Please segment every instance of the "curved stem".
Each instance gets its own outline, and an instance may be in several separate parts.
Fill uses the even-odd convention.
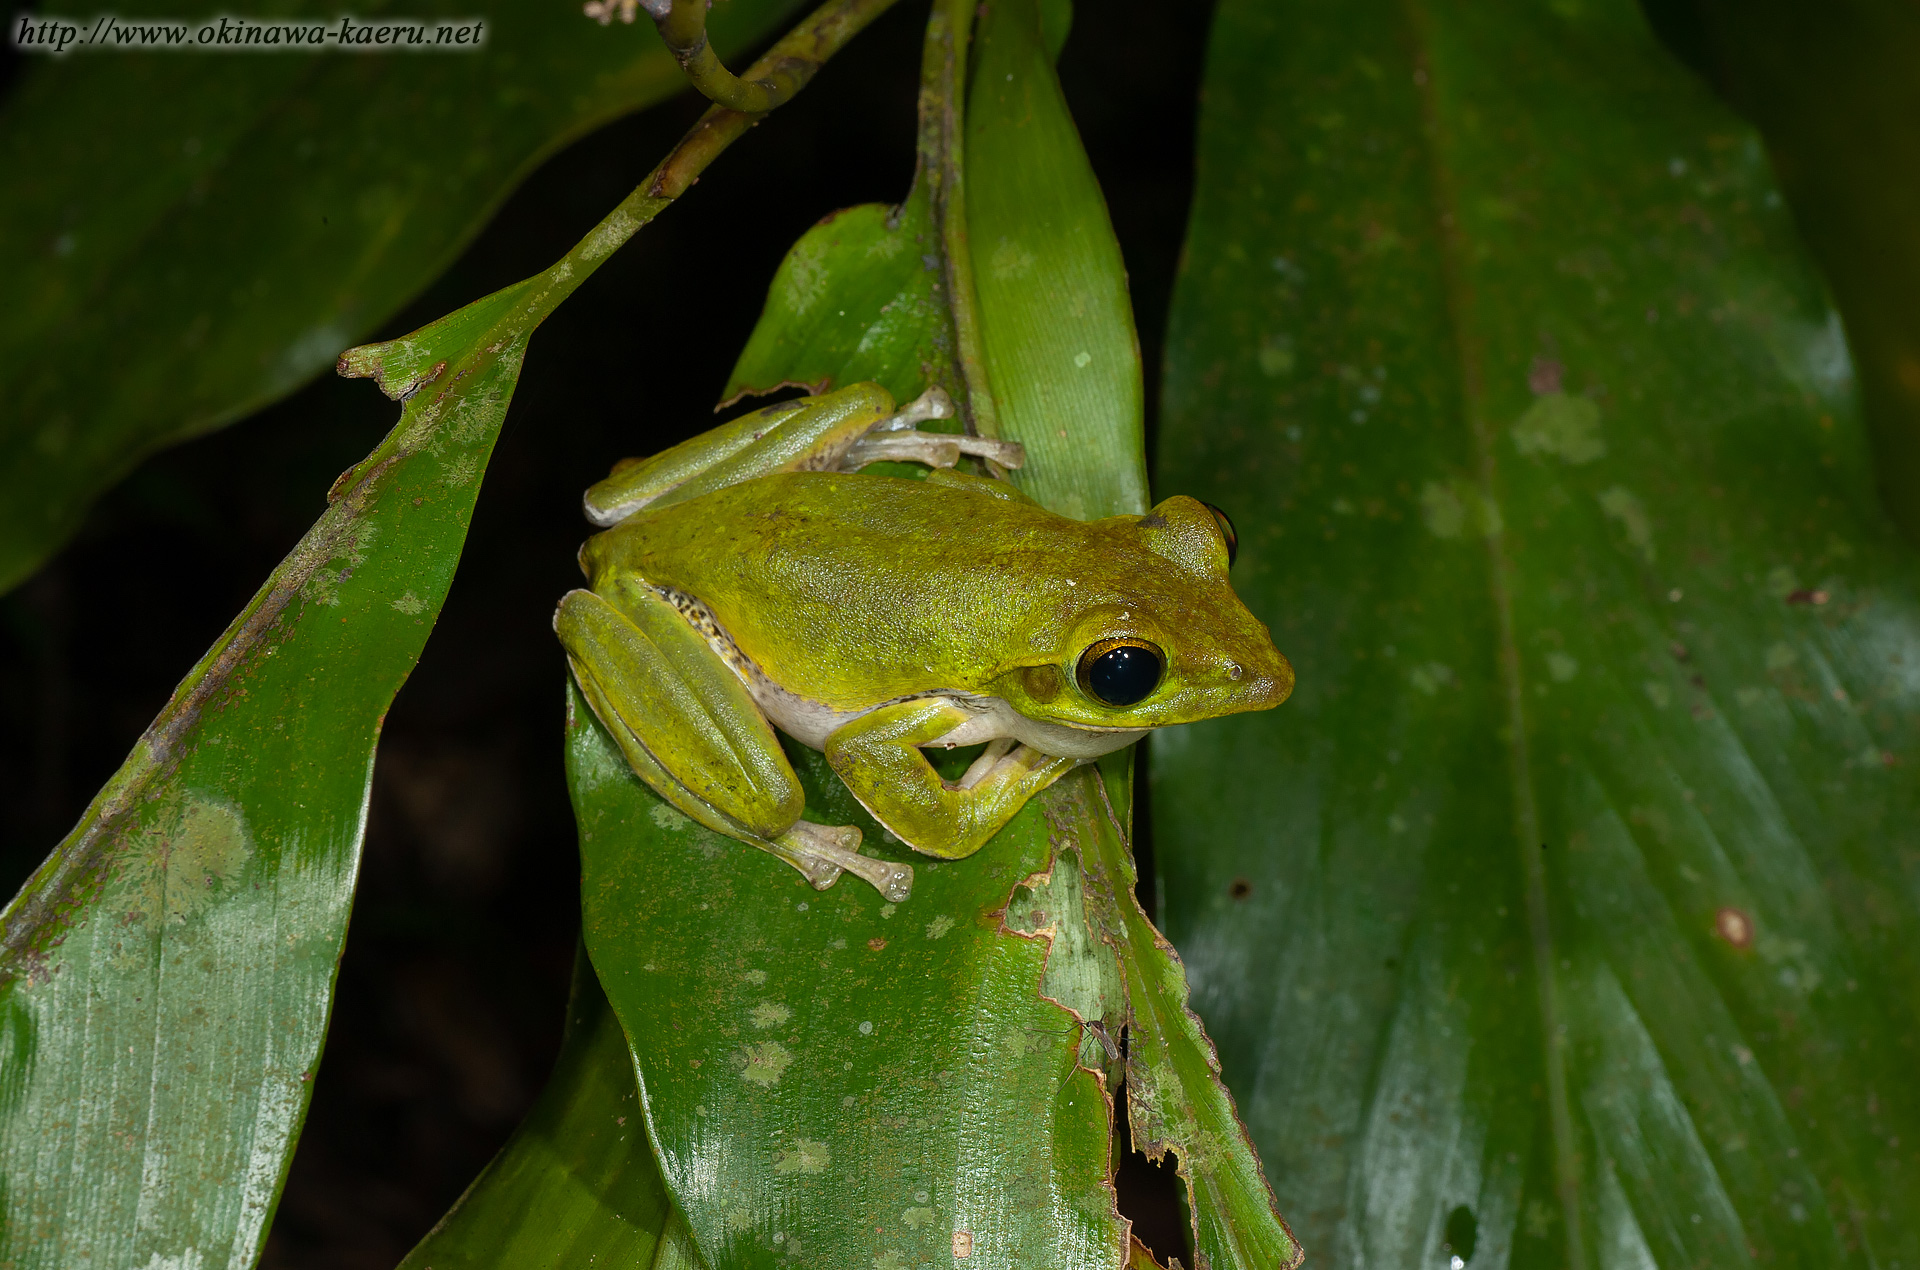
[[[764,114],[789,100],[818,68],[818,62],[796,57],[762,59],[748,72],[752,78],[739,78],[727,69],[711,49],[706,29],[707,0],[642,0],[642,7],[653,18],[667,46],[680,63],[692,84],[704,95],[723,108],[746,114]]]

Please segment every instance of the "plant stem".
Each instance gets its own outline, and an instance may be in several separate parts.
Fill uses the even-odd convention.
[[[977,301],[965,212],[965,109],[969,45],[975,5],[972,0],[935,0],[927,29],[922,76],[921,156],[935,222],[939,229],[949,306],[955,334],[955,356],[965,389],[961,410],[969,432],[986,437],[999,437],[998,417],[982,351]]]
[[[642,0],[642,6],[656,23],[666,45],[675,56],[695,88],[723,108],[758,115],[780,106],[802,87],[818,65],[798,58],[782,59],[769,68],[765,76],[749,80],[734,76],[719,60],[709,43],[706,27],[707,0]]]
[[[674,148],[630,194],[532,287],[519,313],[529,327],[545,317],[610,255],[694,184],[701,172],[724,150],[764,117],[765,111],[749,112],[718,105],[709,108]],[[746,71],[745,78],[757,81],[775,79],[792,84],[780,102],[797,93],[834,54],[896,1],[892,0],[829,0],[791,30]]]

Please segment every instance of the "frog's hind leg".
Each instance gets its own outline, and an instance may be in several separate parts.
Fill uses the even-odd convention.
[[[1006,468],[1018,468],[1024,461],[1024,449],[1016,443],[969,436],[917,431],[919,422],[952,417],[955,408],[946,393],[936,386],[897,411],[892,396],[876,384],[862,383],[816,397],[779,403],[741,417],[650,458],[623,462],[610,477],[588,489],[583,501],[588,520],[599,527],[613,526],[643,508],[666,506],[771,473],[797,471],[853,471],[880,460],[918,462],[937,468],[951,468],[964,453]]]
[[[874,426],[897,418],[893,397],[878,385],[862,383],[816,397],[788,401],[751,412],[649,458],[624,462],[605,480],[588,489],[583,502],[588,520],[598,526],[611,526],[647,506],[665,506],[774,472],[836,469],[847,451]]]
[[[819,890],[831,886],[843,869],[863,877],[896,903],[910,893],[912,874],[909,867],[858,855],[861,832],[853,826],[821,826],[801,821],[804,793],[771,728],[742,683],[670,602],[643,586],[623,593],[624,608],[583,589],[568,593],[555,613],[554,625],[584,696],[637,775],[671,805],[713,830],[769,851],[795,866]]]

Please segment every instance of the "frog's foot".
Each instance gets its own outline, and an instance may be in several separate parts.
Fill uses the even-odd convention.
[[[873,431],[879,432],[908,430],[927,420],[952,418],[956,412],[953,401],[943,388],[934,385],[886,419],[873,426]]]
[[[903,903],[911,894],[913,871],[910,865],[881,860],[859,854],[858,849],[862,839],[861,830],[852,826],[823,826],[799,820],[773,843],[776,853],[800,870],[817,889],[824,890],[833,885],[842,871],[854,874],[874,886],[888,902]]]
[[[915,425],[925,421],[950,418],[956,413],[953,402],[944,390],[935,385],[887,418],[878,421],[843,454],[838,465],[842,471],[856,471],[870,463],[885,461],[920,463],[933,468],[952,468],[963,454],[986,460],[1003,468],[1018,468],[1024,463],[1024,449],[1017,443],[957,434],[919,432]]]

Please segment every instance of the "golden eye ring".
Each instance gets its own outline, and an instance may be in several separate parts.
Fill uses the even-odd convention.
[[[1202,504],[1212,516],[1223,538],[1230,569],[1237,557],[1237,532],[1230,518],[1224,510],[1215,505],[1203,501]]]
[[[1164,674],[1165,658],[1160,648],[1145,640],[1133,637],[1115,637],[1098,640],[1088,647],[1079,659],[1076,677],[1082,690],[1101,704],[1118,708],[1132,706],[1147,698],[1158,686]]]

